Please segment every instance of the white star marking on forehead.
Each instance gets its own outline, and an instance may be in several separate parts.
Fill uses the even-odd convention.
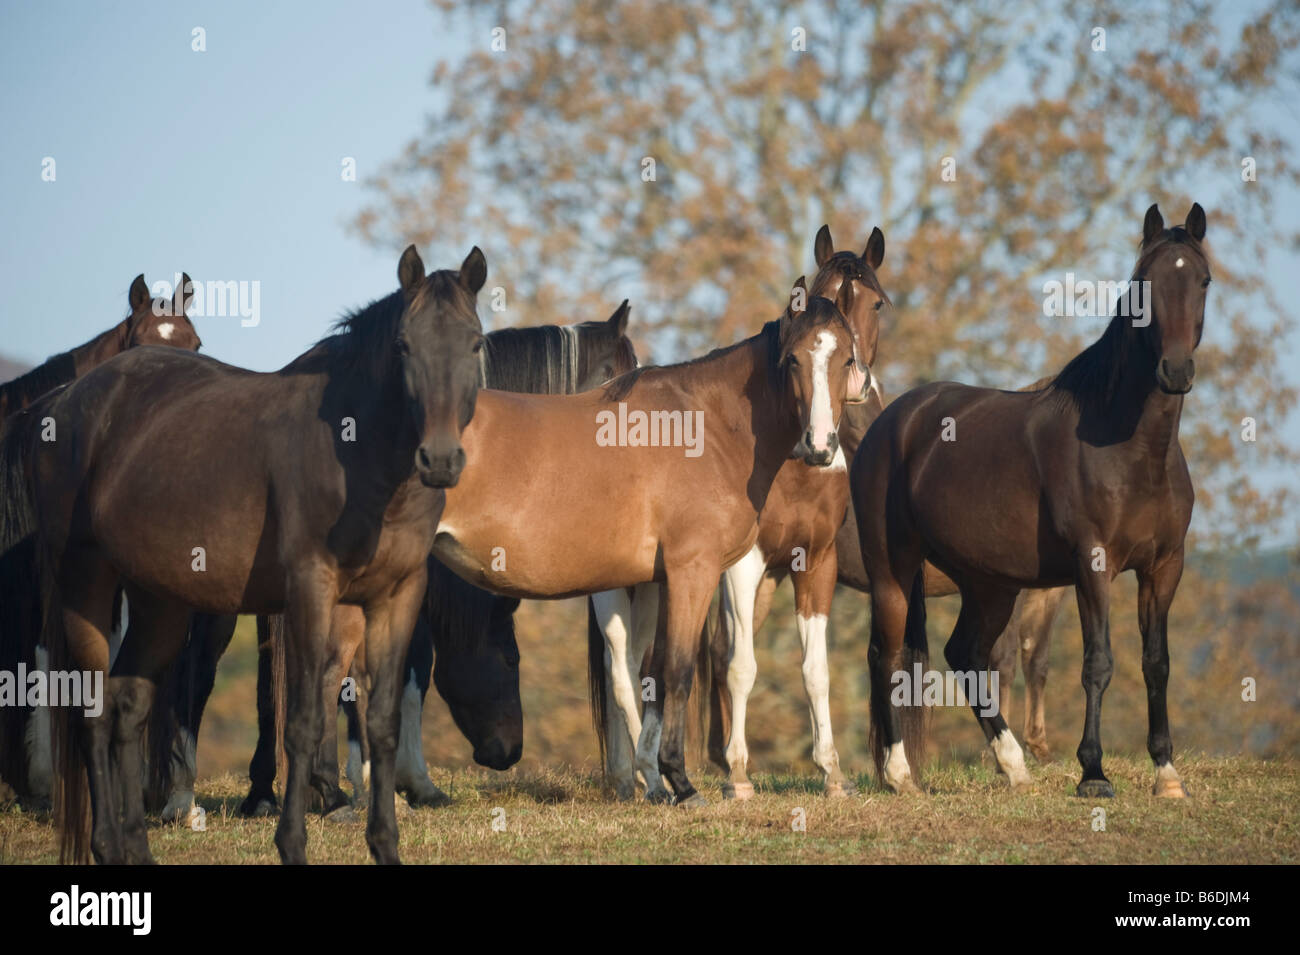
[[[1175,266],[1179,268],[1183,267],[1184,263],[1184,259],[1180,257],[1175,261]]]

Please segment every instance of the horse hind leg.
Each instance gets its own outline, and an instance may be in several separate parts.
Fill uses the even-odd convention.
[[[256,747],[249,766],[250,789],[239,810],[240,815],[247,817],[263,817],[278,813],[278,805],[274,789],[277,741],[273,636],[270,619],[265,616],[257,616],[257,660],[256,705],[258,732]]]
[[[964,690],[973,712],[990,745],[999,770],[1006,776],[1013,790],[1029,787],[1031,779],[1025,766],[1023,753],[1000,710],[1000,688],[990,685],[989,677],[997,672],[990,669],[993,646],[1006,628],[1016,605],[1017,591],[967,583],[961,587],[962,607],[952,635],[945,649],[945,656]]]
[[[145,824],[143,783],[144,775],[143,749],[145,734],[159,679],[176,659],[188,635],[191,615],[188,607],[132,588],[129,594],[130,622],[112,671],[109,682],[114,711],[114,750],[123,821],[124,846],[127,862],[152,863]]]
[[[828,797],[840,798],[854,794],[855,787],[842,771],[833,738],[829,700],[830,678],[827,653],[826,632],[837,575],[836,553],[832,546],[813,567],[792,574],[796,600],[796,619],[802,650],[802,677],[808,701],[813,738],[813,759],[825,775],[825,792]]]
[[[1021,658],[1025,681],[1024,737],[1026,748],[1040,761],[1046,762],[1050,757],[1045,724],[1045,685],[1047,677],[1051,638],[1055,620],[1068,588],[1055,588],[1050,590],[1029,592],[1027,596],[1020,641]]]

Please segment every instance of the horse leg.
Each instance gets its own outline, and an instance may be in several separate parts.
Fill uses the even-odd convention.
[[[195,804],[194,789],[197,772],[197,740],[205,707],[214,686],[217,664],[231,642],[238,618],[234,615],[192,614],[190,626],[190,652],[194,657],[189,693],[179,708],[178,729],[171,752],[171,790],[160,816],[165,820],[188,820]]]
[[[639,706],[639,662],[634,668],[630,660],[631,628],[634,604],[625,587],[591,595],[592,607],[597,624],[604,636],[606,713],[604,732],[608,771],[614,785],[616,799],[630,800],[635,795],[636,771],[632,754],[632,744],[641,734],[641,720]],[[610,712],[618,713],[617,718],[610,718]]]
[[[107,676],[114,595],[118,584],[116,573],[98,554],[78,550],[65,553],[59,572],[59,590],[63,606],[49,608],[50,613],[59,613],[62,626],[62,652],[51,647],[53,662],[64,668]],[[68,711],[58,717],[79,721],[77,740],[86,769],[92,820],[89,849],[98,864],[120,864],[125,860],[119,814],[119,797],[111,759],[113,703],[111,681],[106,680],[99,714],[93,715]],[[81,826],[80,782],[75,778],[63,780],[63,809],[66,827]]]
[[[836,553],[832,545],[815,558],[816,562],[805,570],[792,572],[796,609],[796,621],[802,648],[802,674],[805,691],[808,698],[813,738],[813,759],[825,775],[826,796],[842,797],[854,794],[856,788],[841,770],[833,739],[829,701],[830,682],[827,655],[826,632],[837,575]]]
[[[406,663],[406,679],[402,695],[396,778],[396,786],[411,807],[438,807],[450,804],[451,798],[432,782],[424,756],[422,741],[422,717],[425,700],[429,689],[434,661],[433,629],[427,613],[427,607],[423,601],[412,636]]]
[[[659,696],[662,718],[662,726],[659,753],[659,767],[674,792],[674,804],[685,807],[703,806],[707,802],[689,781],[685,765],[685,740],[688,698],[699,647],[699,640],[719,574],[719,568],[702,559],[687,565],[673,566],[670,556],[665,558],[669,567],[666,585],[666,612],[662,657],[662,687]]]
[[[1076,597],[1079,610],[1084,645],[1082,678],[1086,699],[1084,733],[1076,754],[1084,772],[1076,790],[1077,796],[1091,798],[1113,798],[1114,789],[1102,770],[1102,749],[1100,737],[1100,719],[1102,698],[1113,674],[1113,661],[1109,633],[1109,586],[1111,578],[1109,571],[1094,571],[1091,566],[1091,553],[1085,553],[1080,557],[1076,573]]]
[[[323,568],[303,569],[290,578],[284,618],[287,712],[284,736],[288,765],[283,808],[275,835],[275,842],[283,864],[306,864],[306,814],[312,775],[326,720],[321,707],[323,682],[331,623],[334,588]]]
[[[731,707],[729,732],[725,752],[728,775],[722,786],[723,798],[748,799],[754,796],[755,790],[747,774],[748,751],[745,730],[748,698],[755,683],[757,671],[754,650],[753,611],[762,580],[766,571],[766,561],[756,545],[746,556],[723,572],[720,584],[719,615],[722,627],[730,636],[730,645],[725,664],[715,676],[715,682],[725,682]]]
[[[651,582],[637,585],[634,589],[632,603],[632,634],[627,663],[630,684],[638,688],[634,704],[644,696],[643,671],[652,648],[661,649],[663,627],[667,619],[665,608],[666,591],[662,585]],[[646,787],[645,798],[653,802],[666,802],[672,799],[659,768],[659,751],[662,727],[662,710],[655,711],[653,725],[647,722],[651,714],[651,707],[647,705],[641,718],[641,731],[636,738],[636,765]],[[653,673],[651,702],[662,697],[658,690],[662,685],[661,673],[655,672],[653,658],[648,672]]]
[[[171,667],[189,635],[191,612],[187,605],[158,597],[133,587],[129,594],[130,624],[113,667],[109,682],[114,711],[114,740],[115,768],[121,801],[125,862],[141,864],[153,862],[148,843],[144,809],[143,772],[143,754],[144,732],[156,694],[158,680]]]
[[[1033,592],[1024,591],[1017,599],[1010,619],[1006,627],[996,640],[990,653],[989,667],[991,671],[996,671],[998,675],[999,701],[999,710],[1005,721],[1009,718],[1020,643],[1024,629],[1026,595]]]
[[[1027,787],[1032,781],[1025,766],[1023,752],[1010,730],[1000,709],[1000,698],[981,691],[992,687],[980,685],[980,679],[994,672],[990,667],[993,646],[1006,628],[1016,606],[1018,591],[963,583],[961,587],[962,607],[953,633],[945,649],[945,658],[959,677],[965,677],[966,695],[977,720],[990,745],[1000,773],[1006,775],[1012,790]]]
[[[1139,574],[1139,622],[1143,643],[1142,666],[1148,701],[1148,750],[1156,769],[1154,792],[1157,797],[1184,798],[1187,794],[1179,775],[1172,765],[1172,742],[1168,722],[1166,696],[1169,668],[1167,633],[1168,613],[1183,570],[1183,552],[1181,548],[1151,571]]]
[[[356,821],[357,817],[349,799],[339,784],[337,714],[344,678],[350,669],[353,657],[364,636],[365,630],[364,616],[359,608],[339,605],[334,610],[331,620],[329,647],[321,690],[324,725],[312,777],[312,786],[321,800],[323,816],[331,822],[343,823]]]
[[[250,790],[239,811],[244,817],[258,817],[272,815],[277,811],[277,801],[274,789],[277,735],[275,720],[274,683],[271,639],[268,618],[260,614],[257,618],[257,682],[256,686],[258,737],[255,751],[249,765]]]
[[[913,780],[904,744],[901,717],[891,700],[892,675],[903,667],[904,636],[908,612],[908,589],[893,572],[872,574],[870,635],[868,658],[871,687],[870,707],[873,756],[881,783],[888,789],[899,794],[920,792]]]
[[[378,864],[399,864],[398,835],[395,806],[395,759],[400,722],[400,691],[411,637],[424,596],[427,582],[426,565],[421,561],[416,571],[397,583],[384,599],[365,606],[366,659],[371,685],[367,716],[371,754],[371,800],[366,835],[372,856]]]
[[[1051,637],[1056,617],[1066,592],[1066,588],[1054,588],[1049,590],[1026,592],[1021,631],[1021,659],[1026,685],[1025,697],[1024,738],[1026,747],[1040,762],[1050,759],[1050,751],[1047,743],[1044,712],[1045,692]]]

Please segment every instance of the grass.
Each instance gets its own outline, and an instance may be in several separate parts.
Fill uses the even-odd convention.
[[[926,796],[898,797],[880,791],[866,778],[858,779],[861,793],[844,801],[823,798],[820,781],[806,775],[756,774],[757,797],[744,803],[722,801],[717,775],[699,773],[696,782],[711,804],[699,810],[610,801],[593,775],[572,770],[498,774],[481,771],[434,771],[434,780],[454,798],[451,807],[410,811],[399,816],[402,860],[409,863],[1283,863],[1300,862],[1299,765],[1293,760],[1190,756],[1177,762],[1192,798],[1160,801],[1151,796],[1152,766],[1144,757],[1107,757],[1107,770],[1118,793],[1112,801],[1087,801],[1073,796],[1077,767],[1071,759],[1030,766],[1035,782],[1030,792],[1012,794],[988,763],[936,764],[925,776]],[[199,802],[206,812],[206,832],[153,822],[149,837],[157,861],[170,864],[265,864],[279,861],[272,842],[275,819],[244,820],[235,815],[247,781],[233,774],[199,780]],[[0,811],[0,864],[54,862],[56,857],[55,833],[48,818],[9,806]],[[335,824],[308,817],[308,853],[313,863],[368,863],[362,823]],[[1093,831],[1093,809],[1105,809],[1105,831]],[[792,830],[796,809],[803,809],[806,831]],[[495,809],[504,811],[504,832],[492,829]]]

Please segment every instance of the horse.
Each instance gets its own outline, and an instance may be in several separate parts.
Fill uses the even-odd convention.
[[[891,303],[875,275],[884,258],[885,242],[881,229],[874,228],[861,255],[848,251],[836,252],[828,225],[823,225],[813,240],[817,271],[808,294],[832,298],[845,286],[853,286],[852,310],[844,314],[852,331],[856,364],[837,429],[839,446],[829,468],[817,468],[796,459],[784,462],[763,506],[758,537],[748,555],[724,571],[719,588],[720,625],[704,635],[718,680],[705,680],[714,709],[734,706],[735,718],[722,765],[730,771],[722,791],[727,798],[749,798],[754,791],[745,771],[748,755],[744,737],[745,704],[754,681],[752,610],[763,576],[793,572],[805,687],[809,696],[814,739],[814,759],[825,775],[828,795],[849,796],[855,788],[840,769],[830,727],[825,629],[836,579],[836,532],[843,522],[848,502],[846,451],[845,432],[853,410],[879,400],[869,369],[876,359],[882,310]],[[629,750],[641,734],[638,681],[643,660],[654,631],[647,608],[658,606],[653,588],[645,588],[630,599],[623,590],[592,596],[589,613],[589,677],[593,715],[604,763],[613,779],[616,799],[632,798],[636,782]],[[648,794],[662,788],[658,778],[646,778]],[[607,717],[612,704],[621,718],[616,722]],[[628,614],[641,625],[626,624]]]
[[[720,572],[750,551],[759,532],[758,518],[779,468],[792,453],[821,468],[831,466],[837,445],[834,429],[855,364],[852,332],[844,316],[853,312],[853,284],[844,284],[836,301],[810,296],[801,277],[782,316],[748,339],[685,364],[628,371],[601,390],[573,396],[544,396],[482,391],[475,419],[463,434],[469,462],[457,487],[450,489],[435,539],[435,554],[467,581],[509,596],[547,599],[589,594],[654,581],[664,583],[664,641],[657,642],[650,669],[655,688],[641,740],[642,758],[663,769],[678,805],[692,807],[706,802],[687,778],[684,761],[685,710],[701,628]]]
[[[153,298],[142,273],[128,287],[128,315],[111,328],[78,347],[56,355],[16,379],[0,385],[0,422],[29,405],[43,394],[78,377],[112,357],[138,345],[165,345],[196,352],[202,342],[185,312],[193,296],[193,284],[186,273],[171,300]],[[46,651],[38,645],[41,627],[33,531],[17,521],[6,524],[6,539],[0,541],[0,577],[7,582],[0,627],[0,671],[15,672],[21,663],[29,672],[49,670]],[[26,804],[43,805],[49,800],[53,783],[49,712],[44,707],[4,707],[0,713],[0,775]],[[7,505],[23,500],[25,464],[19,456],[9,455],[1,477]]]
[[[171,302],[153,298],[144,277],[141,273],[132,282],[128,290],[129,311],[127,316],[115,325],[87,342],[70,350],[53,356],[37,367],[10,381],[0,384],[0,422],[22,409],[53,388],[76,379],[118,354],[138,345],[166,345],[196,352],[201,346],[201,340],[185,313],[193,296],[193,284],[186,273]]]
[[[1077,754],[1083,773],[1075,792],[1083,798],[1111,798],[1115,790],[1103,772],[1100,733],[1101,701],[1113,670],[1108,621],[1110,580],[1129,569],[1138,576],[1138,614],[1148,706],[1148,751],[1155,767],[1155,796],[1182,798],[1187,792],[1173,764],[1166,703],[1168,672],[1167,617],[1182,571],[1194,491],[1177,434],[1185,396],[1192,387],[1210,279],[1204,209],[1194,203],[1183,224],[1167,229],[1156,204],[1148,208],[1130,289],[1102,334],[1038,392],[1005,392],[944,382],[916,388],[889,405],[867,432],[849,471],[864,568],[871,581],[870,669],[873,752],[881,781],[894,792],[911,792],[925,737],[919,708],[890,698],[891,676],[926,661],[923,561],[928,560],[954,581],[962,596],[961,611],[944,653],[950,667],[971,679],[987,670],[993,643],[1009,621],[1019,590],[1074,584],[1083,633],[1084,732]],[[1022,751],[1000,713],[989,715],[975,702],[972,707],[999,766],[1013,789],[1030,785]]]
[[[467,460],[459,436],[473,415],[482,335],[474,302],[486,278],[486,261],[476,246],[457,270],[427,273],[412,245],[398,261],[399,290],[342,319],[335,331],[277,373],[255,373],[171,349],[133,348],[24,412],[52,419],[59,440],[41,441],[30,426],[23,436],[31,459],[30,501],[46,571],[46,638],[53,666],[104,674],[113,592],[125,581],[132,625],[110,674],[103,712],[93,716],[59,710],[55,752],[64,765],[58,800],[62,856],[85,857],[86,841],[97,862],[151,862],[144,822],[139,739],[159,676],[180,649],[191,613],[285,613],[288,657],[288,784],[275,842],[284,863],[306,862],[306,789],[323,723],[320,692],[332,610],[340,603],[362,608],[374,696],[370,725],[376,805],[368,818],[366,840],[376,862],[399,862],[392,792],[401,668],[425,586],[426,562],[446,489],[458,480]],[[92,816],[88,835],[84,823],[87,790]]]
[[[474,720],[469,711],[517,705],[517,679],[513,698],[491,699],[501,682],[498,671],[518,648],[480,657],[451,657],[433,652],[440,633],[443,644],[468,656],[475,642],[466,634],[487,633],[487,647],[508,641],[513,648],[513,613],[519,602],[464,584],[434,559],[429,559],[430,588],[441,581],[441,597],[425,601],[426,613],[412,635],[403,690],[395,786],[411,806],[443,806],[449,799],[430,779],[421,741],[421,716],[432,673],[459,674],[459,678],[443,677],[443,700],[460,699],[460,707],[452,707],[452,717],[473,744],[478,764],[504,770],[517,761],[516,734],[490,739],[474,725],[496,725],[485,714]],[[481,353],[480,386],[526,394],[578,394],[637,367],[636,351],[627,336],[629,306],[625,299],[606,320],[500,329],[486,335]],[[240,808],[247,815],[262,815],[275,809],[276,715],[283,707],[283,697],[272,690],[282,681],[276,669],[283,657],[274,652],[273,641],[259,641],[257,706],[259,735],[248,773],[251,791]],[[357,698],[342,702],[348,725],[348,775],[355,795],[364,791],[369,769],[365,731],[364,649],[351,662]],[[347,800],[338,786],[337,751],[329,738],[321,748],[322,765],[317,779],[322,806],[335,819],[348,819]],[[193,780],[192,762],[176,776]]]

